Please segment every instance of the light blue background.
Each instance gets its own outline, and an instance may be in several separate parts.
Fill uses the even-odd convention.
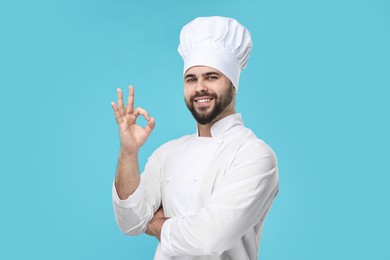
[[[247,126],[274,148],[278,156],[280,171],[280,192],[266,220],[259,257],[266,260],[305,259],[390,259],[389,159],[390,15],[390,2],[385,0],[269,1],[204,1],[102,1],[51,1],[2,1],[0,5],[1,46],[0,51],[0,132],[1,213],[0,230],[0,259],[152,259],[157,241],[149,236],[129,237],[122,235],[116,226],[111,205],[111,186],[115,171],[118,148],[118,134],[110,103],[116,96],[116,87],[126,88],[130,83],[136,86],[136,105],[143,106],[156,118],[156,129],[142,150],[141,161],[142,166],[150,153],[163,142],[194,131],[194,121],[184,105],[182,94],[182,61],[177,52],[179,33],[182,26],[197,16],[221,15],[234,17],[250,29],[253,37],[254,46],[248,66],[242,74],[238,96],[238,111],[242,113]]]

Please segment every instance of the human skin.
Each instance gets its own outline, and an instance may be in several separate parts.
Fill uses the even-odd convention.
[[[118,89],[118,104],[111,102],[113,108],[120,135],[120,149],[116,174],[115,179],[115,185],[119,198],[124,200],[134,193],[140,182],[140,174],[138,162],[138,155],[140,147],[144,144],[155,126],[154,118],[150,117],[147,111],[139,107],[134,109],[134,89],[131,85],[129,88],[129,95],[126,106],[124,106],[122,89]],[[197,123],[199,136],[204,137],[211,137],[211,126],[217,121],[229,115],[235,113],[235,89],[232,90],[231,82],[227,77],[217,70],[213,68],[205,66],[195,66],[187,70],[184,76],[184,98],[187,104],[192,105],[196,113],[202,116],[206,117],[210,115],[218,102],[228,95],[228,91],[234,91],[231,102],[226,105],[219,114],[208,123],[204,124]],[[166,219],[164,215],[163,208],[159,208],[149,223],[146,232],[149,235],[154,236],[160,240],[162,227]],[[136,124],[136,118],[141,115],[147,120],[147,124],[144,128]]]
[[[111,103],[119,130],[120,140],[120,149],[116,174],[115,179],[115,184],[118,195],[119,198],[123,200],[128,198],[137,188],[140,182],[140,174],[138,162],[138,155],[140,147],[144,144],[155,126],[154,118],[150,117],[147,111],[139,107],[134,110],[134,89],[131,85],[129,88],[129,94],[126,106],[125,108],[124,106],[122,89],[117,89],[118,99],[117,104],[114,102]],[[144,128],[136,124],[136,118],[141,115],[147,120],[147,124]]]
[[[205,66],[194,66],[187,70],[184,76],[184,96],[187,106],[192,105],[197,114],[204,116],[210,115],[216,104],[218,102],[228,95],[227,91],[234,91],[234,93],[231,102],[210,122],[206,124],[197,123],[199,136],[207,137],[211,137],[211,133],[210,130],[212,125],[217,121],[231,114],[235,113],[235,89],[231,90],[231,82],[224,74],[213,68]]]

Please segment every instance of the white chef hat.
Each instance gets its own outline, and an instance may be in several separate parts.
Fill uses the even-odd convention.
[[[183,74],[190,68],[194,66],[208,66],[218,70],[231,80],[237,91],[238,89],[238,83],[241,70],[246,67],[252,46],[252,42],[250,32],[243,26],[234,19],[223,17],[216,16],[212,17],[200,17],[195,19],[183,27],[180,34],[180,42],[178,50],[184,61],[184,70]]]

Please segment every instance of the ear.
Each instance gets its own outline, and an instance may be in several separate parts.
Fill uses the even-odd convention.
[[[237,93],[237,90],[235,86],[234,86],[232,82],[230,82],[231,86],[234,90],[234,95],[238,94]]]

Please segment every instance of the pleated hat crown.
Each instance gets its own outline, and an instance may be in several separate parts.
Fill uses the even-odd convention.
[[[252,46],[252,42],[250,32],[243,26],[234,19],[225,17],[214,16],[212,17],[198,17],[183,27],[180,34],[180,42],[178,50],[184,61],[184,70],[183,75],[190,68],[194,66],[208,66],[218,70],[231,80],[237,91],[238,89],[238,84],[241,71],[246,67]]]

